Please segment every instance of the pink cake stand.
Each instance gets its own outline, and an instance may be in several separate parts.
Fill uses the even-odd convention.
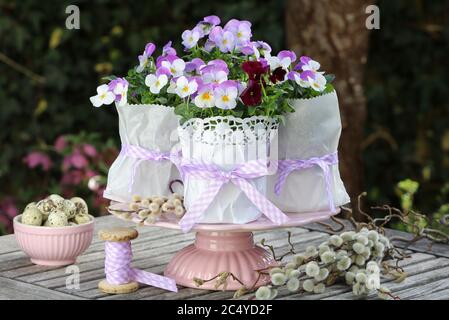
[[[281,225],[276,225],[264,217],[250,223],[241,225],[235,224],[197,224],[193,229],[196,233],[195,242],[176,253],[167,266],[164,273],[168,277],[175,279],[176,283],[185,287],[198,288],[193,281],[194,278],[209,279],[224,271],[229,271],[237,277],[248,287],[266,285],[271,279],[266,275],[259,276],[258,270],[264,270],[271,266],[276,266],[277,264],[270,252],[259,246],[255,245],[253,237],[253,231],[300,226],[314,222],[325,220],[338,213],[324,212],[314,212],[312,213],[290,213],[288,223]],[[164,218],[152,224],[143,222],[143,225],[173,229],[180,229],[176,218],[172,217]],[[115,203],[110,205],[110,212],[120,218],[125,219],[120,215],[114,214],[119,210],[128,210],[128,204]],[[243,285],[228,277],[226,290],[238,290]],[[217,290],[214,280],[201,285],[200,289]],[[142,221],[136,214],[132,214],[131,220],[137,223],[142,223]],[[219,290],[224,289],[220,286]]]

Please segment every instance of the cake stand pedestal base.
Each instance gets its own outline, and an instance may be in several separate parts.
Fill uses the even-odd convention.
[[[245,284],[247,288],[256,287],[268,284],[271,281],[269,275],[260,275],[256,270],[263,270],[270,266],[276,266],[277,264],[270,252],[260,247],[255,245],[252,232],[231,232],[209,231],[197,231],[196,236],[195,243],[186,247],[176,254],[165,269],[165,276],[172,278],[180,285],[193,288],[198,288],[192,279],[197,278],[205,280],[210,279],[225,271],[230,272]],[[239,283],[228,276],[226,290],[238,290],[243,286]],[[205,283],[199,288],[203,289],[216,290],[215,286],[215,280]],[[222,290],[223,286],[217,289]]]

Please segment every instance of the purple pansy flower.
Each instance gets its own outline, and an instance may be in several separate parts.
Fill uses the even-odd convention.
[[[185,72],[191,72],[196,71],[194,72],[199,73],[201,67],[205,65],[204,61],[201,59],[199,58],[195,58],[191,61],[186,63],[185,70]]]
[[[173,55],[171,56],[176,56],[176,51],[172,46],[172,41],[167,42],[163,47],[162,54],[162,56]]]
[[[148,43],[145,47],[143,54],[138,56],[139,64],[139,65],[136,69],[137,72],[139,73],[143,71],[150,63],[150,61],[149,59],[155,51],[156,47],[153,43]]]

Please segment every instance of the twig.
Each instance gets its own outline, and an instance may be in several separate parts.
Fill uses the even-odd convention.
[[[29,69],[22,65],[16,62],[1,52],[0,53],[0,61],[4,63],[10,67],[23,74],[39,84],[44,84],[46,83],[46,79],[42,76],[35,73]]]

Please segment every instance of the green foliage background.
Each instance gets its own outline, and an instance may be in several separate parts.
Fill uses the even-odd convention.
[[[81,131],[100,133],[104,140],[112,138],[118,142],[117,120],[114,108],[94,109],[87,100],[93,94],[102,76],[112,73],[118,75],[125,74],[130,67],[137,64],[137,57],[150,40],[160,46],[171,40],[179,44],[181,31],[191,27],[204,16],[217,13],[225,22],[233,17],[252,21],[254,37],[269,42],[275,51],[285,48],[284,17],[285,2],[281,0],[209,1],[190,0],[118,1],[108,0],[86,1],[44,1],[26,0],[16,1],[0,0],[0,52],[26,68],[45,78],[45,83],[39,83],[0,61],[0,197],[13,194],[21,205],[36,199],[30,199],[34,189],[39,188],[40,170],[29,171],[21,161],[28,152],[51,143],[61,134],[75,134]],[[449,1],[383,0],[378,2],[381,13],[381,30],[372,31],[365,90],[368,98],[367,143],[364,153],[366,168],[366,187],[370,195],[370,201],[379,203],[396,201],[395,183],[407,177],[420,181],[420,193],[414,197],[417,206],[428,211],[436,210],[446,196],[441,191],[449,179],[449,69],[447,59],[449,51]],[[65,30],[65,7],[70,4],[78,5],[81,12],[81,30]]]

